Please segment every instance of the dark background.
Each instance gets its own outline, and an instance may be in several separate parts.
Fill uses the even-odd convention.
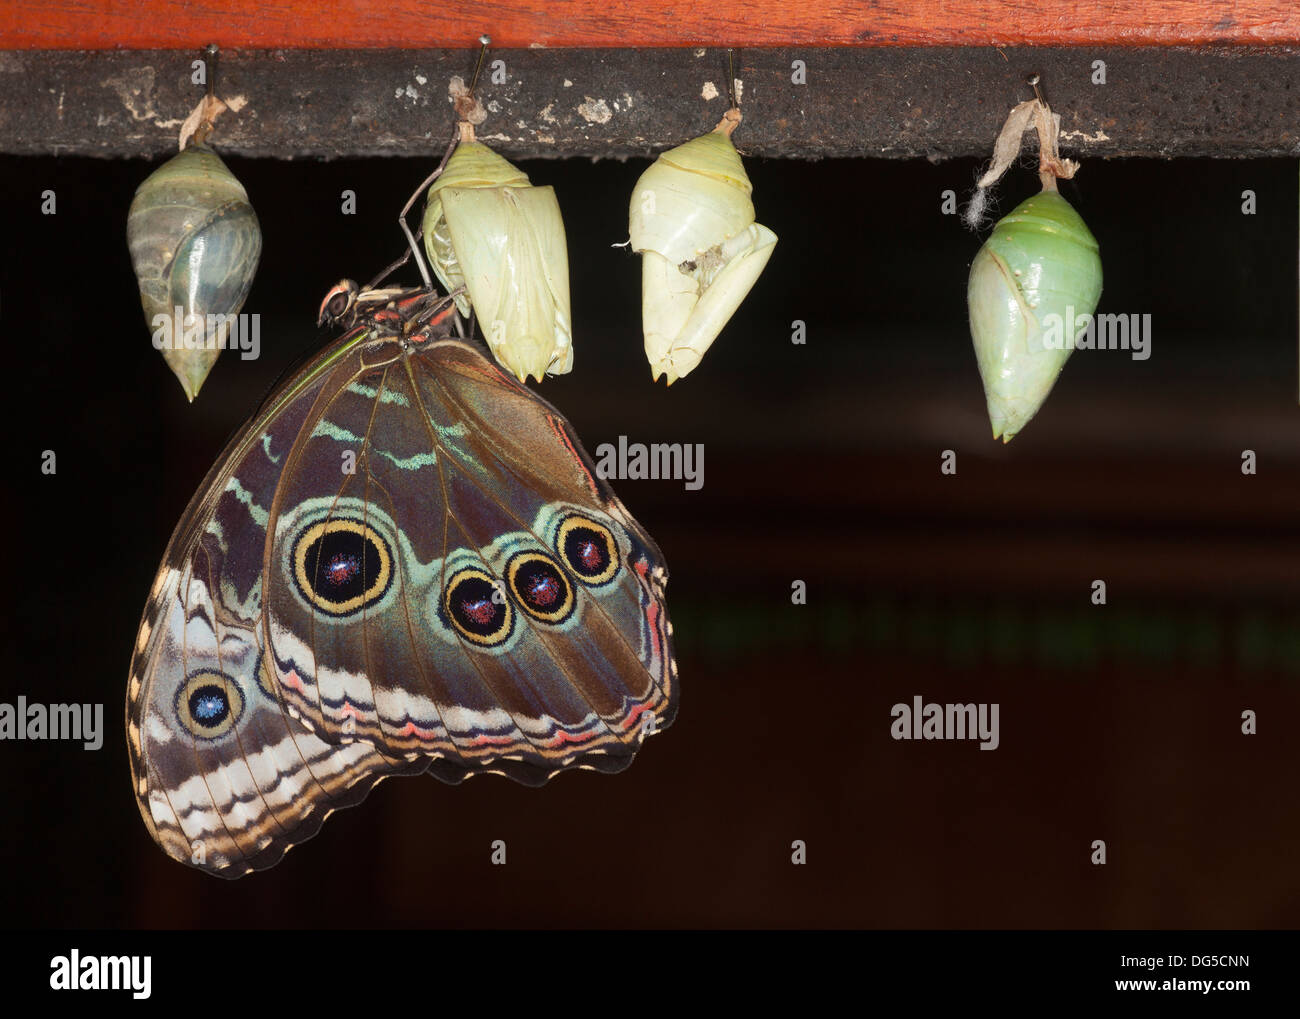
[[[940,212],[942,190],[970,191],[975,162],[749,162],[759,216],[781,239],[760,283],[693,375],[668,390],[651,384],[640,341],[638,258],[610,245],[625,239],[627,201],[644,161],[524,163],[536,183],[555,184],[569,231],[576,370],[539,388],[569,416],[590,450],[608,440],[704,443],[705,487],[692,493],[675,481],[624,481],[615,488],[666,553],[683,694],[679,719],[623,775],[564,774],[539,791],[487,776],[453,789],[427,777],[387,782],[270,871],[228,884],[170,861],[150,842],[131,795],[121,719],[127,666],[147,591],[172,528],[222,445],[284,368],[324,342],[312,323],[322,295],[343,275],[365,281],[402,250],[395,214],[435,159],[310,162],[228,160],[256,205],[266,239],[261,267],[245,310],[263,315],[260,361],[224,354],[193,407],[150,344],[127,254],[124,217],[135,187],[156,163],[0,158],[0,206],[7,242],[0,256],[0,318],[8,375],[3,701],[104,702],[105,746],[2,742],[0,918],[14,926],[439,926],[1294,927],[1300,924],[1295,724],[1300,714],[1300,414],[1297,407],[1297,163],[1090,160],[1067,193],[1099,239],[1106,273],[1100,311],[1153,315],[1151,360],[1116,352],[1076,352],[1042,411],[1008,448],[992,441],[964,314],[966,272],[982,239]],[[927,700],[1001,703],[1001,747],[890,739],[891,704]],[[1022,165],[999,190],[1003,213],[1037,186]],[[1239,734],[1245,708],[1259,712],[1259,736]],[[508,866],[489,865],[492,840],[507,840]],[[339,214],[342,189],[358,192],[358,215]],[[1241,450],[1258,452],[1258,476],[1241,475]],[[791,840],[806,840],[808,865],[791,866]],[[957,451],[957,476],[939,474],[942,450]],[[39,473],[43,449],[58,452],[58,475]],[[38,214],[45,188],[57,191],[57,216]],[[793,579],[808,582],[808,605],[790,604]],[[1107,580],[1108,605],[1089,604],[1095,578]],[[1089,863],[1093,839],[1107,841],[1107,866]],[[1239,212],[1245,188],[1258,193],[1258,215]],[[807,322],[807,345],[790,344],[793,319]]]

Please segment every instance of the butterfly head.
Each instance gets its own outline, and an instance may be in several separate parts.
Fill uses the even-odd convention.
[[[334,326],[349,319],[356,306],[360,289],[357,283],[350,279],[344,279],[334,286],[328,293],[321,304],[318,316],[318,326]]]
[[[361,289],[355,281],[344,278],[329,291],[321,304],[318,316],[318,326],[350,329],[364,323],[374,339],[400,338],[412,347],[419,347],[433,340],[450,335],[455,316],[454,298],[459,291],[445,297],[428,288],[381,288]]]

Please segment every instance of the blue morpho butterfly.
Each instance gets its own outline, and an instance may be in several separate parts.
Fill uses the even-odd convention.
[[[290,847],[314,835],[331,811],[356,804],[384,777],[428,772],[449,783],[492,772],[534,787],[573,767],[614,773],[628,767],[645,736],[671,725],[680,696],[664,594],[667,575],[661,552],[601,479],[566,418],[461,338],[452,298],[437,295],[427,283],[419,289],[378,289],[344,281],[326,296],[319,319],[346,331],[277,389],[230,442],[193,498],[170,541],[146,604],[130,671],[125,721],[134,790],[149,833],[171,857],[223,877],[236,877],[275,865]]]

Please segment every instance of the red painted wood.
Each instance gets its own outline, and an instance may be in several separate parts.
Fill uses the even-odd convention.
[[[988,0],[979,4],[949,0],[878,0],[871,2],[776,0],[669,0],[658,4],[632,0],[266,0],[255,4],[239,0],[0,0],[0,49],[190,49],[213,41],[227,48],[469,48],[486,31],[496,47],[758,46],[920,46],[1300,44],[1300,4],[1295,0],[1149,0],[1140,3],[1105,0],[1067,4],[1046,0]]]

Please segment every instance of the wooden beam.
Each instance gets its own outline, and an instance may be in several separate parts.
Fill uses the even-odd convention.
[[[773,157],[986,158],[1008,109],[1029,95],[1023,75],[1041,71],[1051,105],[1062,115],[1063,146],[1079,156],[1250,157],[1300,155],[1300,123],[1294,103],[1300,92],[1300,49],[1089,49],[744,49],[736,65],[745,117],[735,141],[747,154]],[[218,94],[247,104],[219,122],[215,143],[227,153],[269,157],[429,156],[443,147],[453,122],[447,83],[473,73],[474,53],[462,50],[225,51],[220,62]],[[489,113],[479,135],[509,158],[643,157],[713,127],[726,104],[726,49],[591,50],[496,50],[501,66],[485,72],[478,91]],[[192,51],[0,52],[0,153],[157,157],[176,148],[179,125],[202,94],[191,78]]]
[[[0,21],[0,49],[117,49],[190,48],[209,42],[236,48],[451,48],[472,46],[484,31],[501,47],[860,46],[1097,46],[1241,44],[1260,45],[1300,44],[1300,6],[1292,0],[1238,0],[1228,5],[1212,0],[1152,0],[1139,4],[1107,0],[1061,6],[1036,0],[987,0],[981,3],[929,0],[803,4],[780,0],[672,0],[652,5],[620,0],[499,0],[493,3],[431,3],[426,0],[345,0],[326,3],[295,0],[249,5],[241,0],[140,0],[131,4],[115,0],[3,0]]]

